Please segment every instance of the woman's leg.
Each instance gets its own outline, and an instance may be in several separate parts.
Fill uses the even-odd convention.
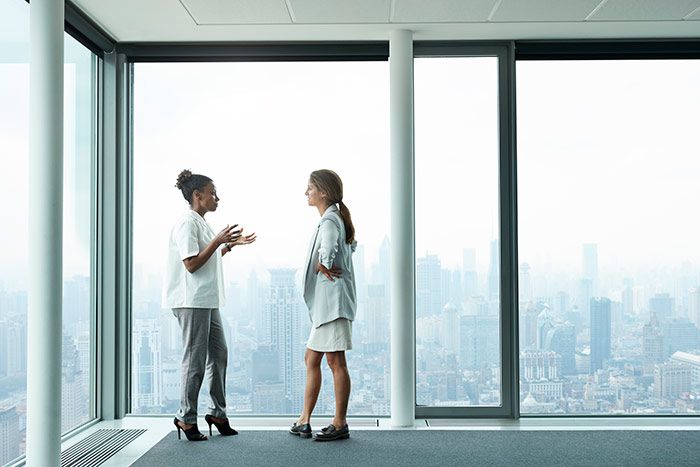
[[[336,407],[336,412],[332,422],[333,426],[339,429],[347,424],[346,415],[351,387],[351,383],[344,350],[337,352],[330,352],[326,353],[327,362],[333,374],[334,388]]]
[[[173,310],[182,330],[183,356],[181,368],[181,404],[176,418],[188,425],[197,424],[197,406],[198,396],[205,372],[210,322],[210,309],[179,308]]]
[[[225,387],[227,364],[228,350],[219,309],[212,309],[211,314],[208,344],[208,352],[206,368],[211,402],[208,410],[208,414],[214,417],[223,419],[227,418],[226,411],[226,392]]]
[[[321,386],[321,370],[320,366],[324,354],[307,348],[305,353],[306,375],[306,383],[305,388],[303,409],[302,413],[298,419],[296,424],[303,424],[310,423],[311,416],[317,401]]]

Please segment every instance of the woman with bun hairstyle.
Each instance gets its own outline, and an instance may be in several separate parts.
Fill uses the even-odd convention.
[[[211,399],[211,403],[205,419],[212,434],[211,424],[215,425],[220,434],[225,436],[236,435],[237,431],[231,428],[226,413],[225,386],[227,362],[227,348],[219,310],[224,304],[224,295],[222,259],[234,246],[250,244],[256,240],[255,233],[243,237],[242,230],[237,225],[227,226],[216,235],[204,218],[206,213],[216,211],[219,201],[214,184],[209,177],[184,170],[178,176],[176,186],[190,206],[175,224],[170,234],[166,272],[163,291],[163,308],[171,308],[181,327],[184,352],[181,369],[181,404],[174,421],[180,439],[182,430],[189,441],[202,441],[208,438],[198,431],[197,420],[198,395],[206,372]]]
[[[355,232],[350,213],[343,201],[343,185],[339,176],[331,170],[318,170],[311,173],[306,192],[308,205],[316,207],[321,218],[313,234],[303,279],[304,300],[308,308],[312,327],[305,354],[306,376],[303,411],[290,430],[292,434],[305,438],[313,436],[310,421],[321,387],[321,364],[324,354],[333,376],[336,409],[334,417],[330,425],[313,435],[315,441],[329,441],[348,438],[349,432],[346,417],[351,385],[345,354],[352,346],[352,324],[356,310],[356,293],[352,255],[356,247]]]

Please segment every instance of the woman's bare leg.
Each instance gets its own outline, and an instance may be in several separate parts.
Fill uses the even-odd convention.
[[[326,358],[333,375],[336,410],[332,423],[336,428],[340,428],[347,424],[346,418],[350,392],[351,388],[351,383],[344,351],[326,353]]]
[[[303,410],[296,424],[303,424],[310,423],[311,416],[317,402],[322,383],[321,370],[320,366],[324,354],[307,348],[305,353],[306,375],[306,380],[304,398]]]

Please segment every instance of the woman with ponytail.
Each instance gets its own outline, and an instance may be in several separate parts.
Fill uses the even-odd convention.
[[[220,434],[225,436],[236,435],[237,431],[230,426],[226,413],[225,387],[228,352],[219,309],[224,303],[222,259],[234,246],[249,244],[256,240],[255,233],[244,237],[237,225],[227,226],[216,235],[204,218],[206,213],[216,211],[219,201],[213,182],[209,177],[184,170],[179,175],[175,186],[180,190],[189,207],[175,224],[170,235],[166,274],[163,291],[163,308],[171,308],[181,327],[184,352],[182,361],[181,392],[180,408],[173,422],[180,438],[182,430],[189,441],[202,441],[208,438],[198,431],[197,420],[198,395],[206,373],[211,400],[211,404],[205,418],[211,436],[211,424],[215,425]]]
[[[310,421],[321,387],[321,363],[324,355],[333,375],[336,411],[331,424],[312,436],[315,441],[328,441],[349,438],[349,431],[346,419],[351,383],[344,352],[352,348],[352,322],[355,318],[356,304],[356,293],[352,255],[355,249],[355,231],[348,208],[343,201],[343,185],[339,176],[331,170],[319,170],[311,173],[306,192],[308,204],[317,208],[321,218],[313,234],[303,279],[304,300],[308,308],[312,327],[305,355],[305,361],[307,369],[303,411],[290,430],[292,434],[311,439],[312,433]]]

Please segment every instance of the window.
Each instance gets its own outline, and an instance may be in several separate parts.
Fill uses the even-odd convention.
[[[135,64],[134,69],[134,186],[132,374],[131,407],[133,413],[175,413],[180,403],[181,332],[171,310],[161,309],[161,287],[168,236],[173,223],[189,207],[173,183],[183,168],[212,177],[221,200],[218,210],[205,218],[215,231],[235,222],[259,236],[256,244],[236,248],[224,258],[226,305],[222,310],[228,346],[227,401],[229,414],[293,414],[301,410],[305,377],[303,355],[310,325],[300,286],[309,239],[320,217],[316,209],[307,206],[304,194],[310,172],[320,168],[332,168],[344,179],[344,200],[352,213],[359,245],[354,257],[359,306],[353,332],[354,349],[347,354],[353,384],[350,413],[384,415],[389,413],[389,242],[388,68],[385,62],[290,62],[284,63],[205,63]],[[315,412],[334,413],[330,371],[324,370],[324,383]],[[207,389],[202,387],[200,413],[207,405]]]
[[[518,154],[520,297],[520,400],[522,414],[671,414],[698,413],[700,353],[698,335],[700,324],[700,257],[697,242],[699,230],[695,206],[700,195],[700,166],[695,135],[700,104],[700,62],[679,60],[615,61],[530,61],[518,63]]]
[[[497,406],[501,404],[500,311],[498,171],[499,152],[498,129],[498,57],[431,57],[415,59],[415,174],[416,240],[416,404],[428,406]]]
[[[29,6],[23,2],[10,1],[0,3],[0,103],[0,139],[6,176],[0,186],[0,197],[13,201],[13,213],[4,219],[0,237],[7,246],[0,271],[0,441],[0,465],[24,455],[26,418],[27,323],[28,225],[27,183],[31,183],[28,166],[29,116]],[[62,403],[61,431],[67,432],[94,418],[94,390],[91,381],[94,375],[93,342],[94,308],[92,304],[92,263],[91,245],[94,237],[92,223],[95,108],[96,57],[66,34],[65,39],[64,138],[64,240]]]

